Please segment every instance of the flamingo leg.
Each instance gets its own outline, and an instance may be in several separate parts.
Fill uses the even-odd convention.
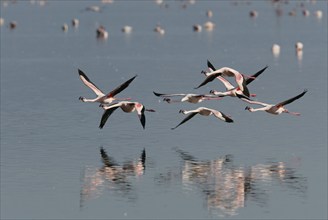
[[[288,113],[296,116],[300,116],[301,114],[297,112],[291,112],[287,111],[286,113]]]
[[[202,99],[206,100],[220,100],[223,98],[221,97],[206,97]]]

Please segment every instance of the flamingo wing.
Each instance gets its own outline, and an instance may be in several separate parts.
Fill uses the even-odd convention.
[[[227,80],[223,77],[221,76],[220,76],[218,77],[217,77],[224,85],[226,88],[226,90],[231,90],[236,88]]]
[[[221,72],[216,72],[218,73],[215,73],[208,75],[204,81],[197,87],[194,89],[197,89],[201,87],[214,80],[214,79],[222,74]]]
[[[138,114],[139,119],[143,128],[144,129],[145,129],[146,123],[146,118],[144,110],[140,113],[142,114]]]
[[[220,76],[218,77],[217,77],[224,85],[225,86],[227,90],[231,90],[235,88],[230,82],[221,76]],[[216,69],[213,65],[209,60],[207,60],[207,64],[208,68],[212,70],[213,71],[217,70]]]
[[[83,83],[88,87],[95,92],[97,96],[104,96],[104,93],[93,83],[91,81],[82,70],[78,69],[79,76]]]
[[[99,127],[101,129],[103,128],[110,115],[118,108],[119,108],[119,106],[115,106],[110,108],[106,110],[105,110],[101,118],[101,121]]]
[[[145,106],[139,103],[134,103],[134,105],[138,115],[140,121],[143,129],[145,129],[146,121],[145,110],[146,110]]]
[[[193,112],[191,113],[180,122],[176,127],[170,129],[172,129],[173,130],[177,128],[178,127],[192,118],[197,114],[199,113],[197,112]]]
[[[246,81],[242,75],[243,79],[242,80],[243,91],[242,91],[245,96],[250,97],[250,93],[248,88],[247,85]]]
[[[138,76],[136,74],[135,76],[131,78],[117,87],[106,95],[108,98],[111,97],[112,97],[119,93],[128,87],[131,82]]]
[[[187,94],[166,94],[158,93],[153,91],[154,95],[161,97],[165,97],[180,96],[184,96]]]
[[[207,60],[207,64],[208,68],[209,68],[213,71],[217,70],[216,69],[209,60]]]
[[[222,112],[218,111],[214,110],[216,111],[212,111],[215,117],[217,117],[219,119],[228,123],[232,123],[233,121],[233,120]]]
[[[267,65],[266,67],[262,69],[253,75],[252,74],[251,78],[247,78],[246,81],[246,85],[248,85],[250,83],[257,77],[265,71],[268,67]]]
[[[306,88],[302,93],[294,97],[279,103],[275,105],[276,107],[283,106],[289,104],[298,99],[302,97],[307,91]]]

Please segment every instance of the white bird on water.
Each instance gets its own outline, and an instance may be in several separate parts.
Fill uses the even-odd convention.
[[[195,103],[193,104],[199,103],[205,100],[218,100],[222,99],[222,98],[215,95],[203,94],[190,94],[192,93],[186,94],[179,93],[175,94],[165,94],[157,93],[153,91],[153,93],[157,96],[162,97],[166,97],[162,100],[169,103],[178,102],[184,102]],[[167,97],[173,97],[175,96],[181,96],[183,97],[179,100],[173,100],[170,98]]]
[[[92,90],[94,91],[97,96],[95,99],[87,99],[84,97],[79,97],[79,99],[83,102],[99,102],[104,104],[105,103],[111,103],[115,100],[129,100],[132,98],[126,98],[120,99],[113,97],[128,87],[130,83],[134,80],[137,75],[136,75],[122,84],[117,87],[113,90],[107,94],[105,94],[93,83],[91,81],[86,75],[84,72],[79,69],[78,70],[79,76],[83,83]]]
[[[147,111],[151,112],[155,112],[155,110],[151,109],[146,109],[141,103],[137,102],[121,101],[122,102],[115,103],[111,105],[107,106],[103,104],[100,105],[100,108],[101,107],[105,110],[102,116],[101,121],[99,127],[101,129],[103,128],[110,115],[118,108],[120,108],[126,113],[130,113],[136,111],[143,128],[144,130],[145,128],[145,126],[146,120],[144,112]]]
[[[190,114],[182,120],[176,127],[170,128],[173,130],[177,128],[179,126],[186,122],[192,118],[197,114],[199,114],[203,116],[208,116],[213,115],[217,118],[228,123],[232,123],[233,121],[230,117],[221,112],[214,109],[212,109],[204,107],[199,107],[198,109],[186,111],[187,110],[180,110],[179,113],[188,114]]]
[[[260,102],[252,103],[254,104],[258,104],[264,106],[264,107],[255,109],[248,106],[246,106],[245,110],[247,110],[251,112],[262,111],[264,111],[271,114],[278,115],[282,113],[287,113],[298,116],[301,114],[297,112],[291,112],[287,110],[284,106],[291,103],[300,98],[308,91],[306,90],[303,91],[303,92],[298,95],[294,97],[279,103],[274,105]]]

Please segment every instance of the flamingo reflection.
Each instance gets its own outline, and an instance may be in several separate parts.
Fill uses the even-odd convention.
[[[100,152],[101,158],[103,165],[101,168],[96,168],[88,167],[85,169],[81,179],[82,183],[82,187],[80,193],[80,206],[82,209],[84,202],[90,199],[95,198],[103,194],[103,190],[107,189],[130,199],[134,199],[135,197],[133,187],[133,177],[139,177],[143,175],[145,170],[146,152],[143,148],[141,155],[137,160],[133,161],[128,161],[121,165],[115,161],[113,157],[109,156],[103,147],[101,147]]]
[[[179,173],[172,174],[171,169],[167,175],[163,174],[158,178],[158,182],[181,181],[183,187],[187,190],[191,189],[200,191],[204,197],[208,209],[211,213],[226,216],[230,216],[237,215],[239,209],[244,208],[247,202],[254,202],[260,206],[266,206],[268,202],[270,194],[270,187],[276,184],[281,187],[286,187],[291,189],[299,195],[304,195],[307,190],[307,179],[298,175],[293,168],[289,167],[285,162],[271,162],[267,164],[258,164],[251,166],[237,166],[233,165],[233,155],[227,155],[216,158],[218,159],[201,161],[188,153],[177,148],[176,151],[182,160],[182,167]],[[173,170],[179,170],[175,168]]]

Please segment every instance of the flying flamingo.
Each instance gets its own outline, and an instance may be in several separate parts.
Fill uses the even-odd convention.
[[[266,70],[269,67],[267,66],[251,76],[248,76],[240,73],[236,73],[237,75],[241,80],[241,82],[239,83],[237,82],[238,86],[239,87],[234,87],[230,82],[223,77],[224,75],[220,75],[216,74],[212,75],[214,73],[212,72],[217,72],[216,68],[207,60],[207,64],[210,72],[203,71],[201,72],[207,76],[207,78],[205,79],[211,80],[207,82],[209,82],[213,80],[217,78],[223,83],[226,88],[227,92],[218,92],[214,90],[211,90],[210,94],[218,95],[221,97],[225,96],[229,96],[236,97],[236,93],[247,96],[248,97],[254,97],[257,95],[255,94],[250,94],[248,89],[246,86],[250,83]],[[243,85],[244,89],[243,91],[239,84],[241,83]],[[215,75],[219,76],[215,77]],[[232,76],[234,75],[230,75],[228,76]],[[237,80],[237,78],[236,78],[236,82]]]
[[[291,103],[296,100],[302,97],[307,91],[308,90],[304,90],[303,92],[298,95],[294,97],[279,103],[274,105],[273,104],[269,104],[258,102],[253,104],[258,104],[263,106],[265,107],[255,109],[248,106],[244,109],[252,112],[261,111],[265,111],[271,114],[278,115],[282,113],[287,113],[298,116],[300,115],[300,113],[294,112],[289,112],[284,106]]]
[[[197,87],[194,88],[197,89],[203,86],[212,81],[216,78],[220,76],[225,77],[235,77],[236,82],[240,90],[247,96],[249,96],[249,92],[247,87],[246,85],[246,81],[243,75],[236,70],[228,67],[222,67],[222,68],[215,70],[216,69],[211,69],[214,70],[208,73],[201,71],[207,76],[205,80]]]
[[[204,107],[199,107],[198,109],[186,111],[187,110],[180,110],[179,113],[188,114],[190,114],[182,120],[176,127],[170,129],[176,129],[176,128],[189,120],[197,114],[199,114],[203,116],[208,116],[213,115],[217,118],[228,123],[232,123],[233,121],[232,119],[223,113],[214,109],[212,109]]]
[[[219,92],[215,90],[211,90],[210,93],[211,94],[216,95],[220,97],[229,96],[234,97],[238,97],[238,98],[240,97],[236,94],[244,96],[246,95],[238,88],[240,87],[235,87],[227,80],[224,77],[220,76],[216,77],[223,83],[226,88],[226,91],[224,92]],[[262,69],[248,78],[246,80],[245,84],[247,85],[251,83],[253,81],[269,67],[267,66]],[[250,94],[250,97],[256,97],[256,94]],[[205,74],[209,74],[210,73],[202,72]]]
[[[99,105],[105,110],[102,116],[101,121],[99,127],[101,129],[103,128],[110,115],[118,108],[120,107],[123,111],[123,112],[130,113],[136,111],[138,115],[140,121],[142,125],[143,129],[145,129],[145,126],[146,120],[144,112],[147,111],[151,112],[155,112],[155,110],[151,109],[146,109],[141,103],[137,102],[121,101],[122,102],[115,103],[111,105],[107,106],[103,104]]]
[[[84,97],[79,97],[79,99],[83,102],[99,102],[102,104],[107,104],[111,103],[115,100],[129,100],[132,98],[126,98],[120,99],[113,97],[128,87],[130,83],[138,76],[136,75],[122,84],[117,87],[113,90],[107,94],[105,94],[93,83],[91,81],[86,75],[84,72],[79,69],[78,70],[79,76],[83,83],[92,90],[94,91],[97,96],[95,99],[87,99]]]
[[[164,94],[153,92],[156,96],[162,97],[166,97],[162,100],[169,103],[178,102],[185,102],[194,103],[194,104],[202,102],[204,100],[218,100],[223,99],[219,97],[214,95],[200,94],[190,94],[192,93],[186,94]],[[167,97],[173,97],[176,96],[184,96],[179,100],[172,100],[169,98]]]

